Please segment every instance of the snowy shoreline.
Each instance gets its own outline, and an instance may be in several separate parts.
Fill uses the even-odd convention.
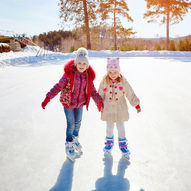
[[[3,66],[12,66],[33,65],[38,66],[48,64],[58,64],[68,59],[74,58],[76,54],[76,52],[70,53],[52,52],[43,50],[39,51],[41,49],[38,47],[29,46],[25,48],[23,52],[17,52],[1,53],[0,56],[0,67]],[[89,58],[92,59],[97,58],[118,57],[124,58],[141,57],[148,57],[167,58],[186,58],[188,63],[191,59],[191,52],[181,51],[113,51],[109,50],[95,51],[90,50],[88,51],[89,55]],[[39,52],[39,56],[36,56],[38,52]]]

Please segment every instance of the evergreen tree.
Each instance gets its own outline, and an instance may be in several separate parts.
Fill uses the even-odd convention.
[[[63,26],[66,26],[67,23],[71,28],[71,25],[75,26],[76,28],[79,27],[84,26],[86,34],[87,44],[87,49],[91,49],[90,34],[90,26],[89,28],[90,23],[93,23],[96,19],[95,8],[96,10],[96,1],[88,0],[60,0],[59,7],[60,5],[60,18],[63,19]]]
[[[62,38],[65,39],[70,37],[75,38],[75,34],[74,34],[70,31],[63,31],[59,30],[61,31],[50,31],[47,33],[40,34],[38,38],[39,38],[39,40],[43,42],[45,47],[50,50],[54,51],[54,49],[59,49],[57,48],[61,47]]]
[[[147,21],[150,22],[155,22],[154,17],[159,18],[161,18],[161,23],[166,23],[166,45],[168,50],[169,48],[169,25],[172,24],[176,24],[183,20],[183,17],[188,11],[191,7],[191,1],[189,0],[144,0],[147,2],[147,6],[148,10],[147,11],[144,15],[144,18],[150,17],[151,19]]]
[[[132,31],[132,27],[127,29],[123,27],[120,18],[120,16],[127,19],[129,21],[133,21],[133,19],[129,16],[128,11],[129,13],[129,9],[127,5],[126,1],[116,0],[101,0],[100,2],[100,6],[98,12],[101,13],[101,20],[104,22],[109,20],[110,18],[112,25],[109,31],[113,34],[114,40],[114,49],[117,50],[117,36],[129,36],[133,34],[135,34],[136,33]]]

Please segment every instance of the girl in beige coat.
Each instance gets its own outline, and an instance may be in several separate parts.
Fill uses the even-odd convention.
[[[137,112],[141,112],[140,104],[139,106],[140,102],[139,100],[135,94],[132,88],[125,78],[120,74],[119,59],[120,58],[108,58],[107,61],[107,73],[100,84],[99,91],[100,96],[102,97],[104,104],[104,108],[102,111],[101,115],[101,119],[107,123],[106,130],[106,140],[104,150],[104,155],[108,155],[111,151],[113,146],[114,140],[113,135],[114,123],[116,123],[118,134],[119,147],[123,155],[128,159],[129,159],[130,150],[127,147],[127,141],[125,135],[124,121],[128,121],[129,118],[128,107],[125,96],[126,96],[131,105],[136,108]]]

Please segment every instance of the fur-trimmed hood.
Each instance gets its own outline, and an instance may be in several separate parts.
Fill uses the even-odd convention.
[[[74,72],[76,68],[74,62],[76,61],[73,59],[71,60],[65,64],[64,69],[64,73],[65,71],[66,76],[72,78],[74,74]],[[95,72],[91,66],[89,65],[88,69],[87,70],[88,78],[91,78],[92,82],[95,78],[96,77]]]

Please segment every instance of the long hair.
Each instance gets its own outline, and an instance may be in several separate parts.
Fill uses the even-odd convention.
[[[111,84],[111,80],[108,74],[104,76],[102,82],[102,83],[106,82],[106,84]],[[121,73],[117,79],[116,78],[117,83],[123,82],[124,80],[124,78],[122,74]]]

